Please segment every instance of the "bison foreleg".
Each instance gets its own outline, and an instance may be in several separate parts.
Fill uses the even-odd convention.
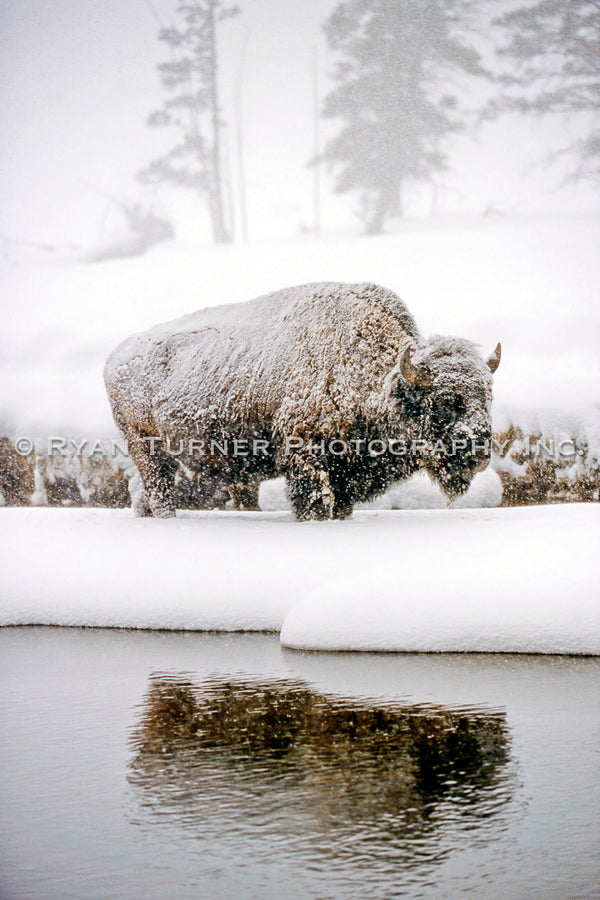
[[[159,443],[136,433],[128,436],[128,447],[130,456],[138,470],[142,485],[142,491],[132,498],[132,505],[137,516],[152,516],[162,518],[170,517],[175,515],[175,508],[173,496],[174,478],[178,464],[156,445]]]
[[[322,520],[334,518],[335,499],[331,486],[327,470],[320,459],[309,454],[299,453],[291,456],[288,462],[286,477],[288,495],[296,518],[300,520]]]

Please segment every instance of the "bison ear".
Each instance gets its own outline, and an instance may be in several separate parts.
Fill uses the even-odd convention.
[[[487,358],[486,362],[492,374],[496,372],[500,363],[501,357],[501,345],[499,342],[491,355]]]
[[[400,372],[405,380],[414,385],[423,388],[428,388],[432,386],[433,382],[433,375],[425,368],[415,366],[412,361],[412,355],[413,351],[410,347],[406,347],[401,356],[399,362],[399,366]]]

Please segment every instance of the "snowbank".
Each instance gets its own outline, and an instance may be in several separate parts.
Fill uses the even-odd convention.
[[[597,549],[600,508],[594,504],[526,508],[357,512],[347,522],[295,523],[288,513],[186,513],[173,520],[135,519],[130,510],[0,509],[0,544],[3,550],[0,610],[0,625],[33,624],[204,630],[279,630],[285,647],[331,650],[464,651],[600,654],[600,566]]]

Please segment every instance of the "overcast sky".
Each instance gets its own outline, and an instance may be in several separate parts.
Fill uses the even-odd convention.
[[[89,243],[115,224],[107,194],[126,200],[144,196],[133,175],[153,158],[170,147],[173,139],[166,130],[146,127],[147,116],[162,103],[156,65],[166,57],[167,46],[157,41],[158,19],[169,25],[177,2],[171,0],[0,0],[0,100],[2,107],[0,142],[0,234],[23,240]],[[312,58],[317,53],[321,95],[327,88],[326,75],[333,65],[322,36],[321,23],[337,3],[333,0],[240,0],[242,15],[221,24],[221,101],[229,127],[226,138],[232,157],[232,188],[235,195],[235,101],[244,43],[246,47],[242,84],[245,165],[248,185],[248,218],[251,238],[292,235],[312,222],[312,174],[306,165],[313,152],[312,101]],[[525,161],[564,135],[564,123],[541,128],[538,122],[507,121],[484,130],[478,143],[461,137],[454,157],[455,171],[440,194],[441,211],[462,210],[482,211],[489,203],[508,210],[561,209],[598,209],[598,198],[588,189],[543,193],[553,180],[541,169],[522,176]],[[176,214],[184,236],[205,236],[206,223],[191,196],[160,191],[157,202]],[[324,178],[324,225],[333,229],[346,219],[357,198],[333,201]],[[408,203],[409,214],[426,213],[430,198],[415,196]]]

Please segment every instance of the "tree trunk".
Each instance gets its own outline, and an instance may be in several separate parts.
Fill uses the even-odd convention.
[[[394,181],[392,199],[393,197],[393,204],[390,209],[390,215],[399,218],[404,218],[403,190],[402,192],[403,184],[402,176],[398,173]]]
[[[371,213],[366,218],[366,233],[372,235],[382,233],[386,218],[390,216],[403,217],[402,176],[398,173],[392,173],[381,185],[377,192]]]
[[[213,237],[214,242],[218,244],[231,243],[231,237],[226,227],[224,220],[222,204],[222,191],[218,191],[214,184],[210,189],[208,198],[209,212]]]
[[[371,235],[382,234],[383,226],[387,204],[387,192],[384,187],[378,191],[372,212],[366,223],[366,234]]]
[[[211,108],[211,115],[213,138],[212,145],[212,187],[210,201],[210,209],[214,242],[219,244],[231,242],[231,237],[226,226],[223,207],[223,191],[220,154],[220,130],[217,76],[216,32],[214,14],[215,4],[211,3],[208,19],[209,31],[209,40],[211,59],[211,71],[209,88]]]

